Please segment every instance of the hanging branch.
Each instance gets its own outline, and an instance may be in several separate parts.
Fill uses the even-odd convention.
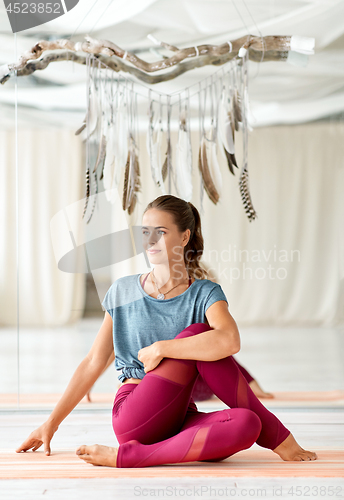
[[[312,39],[303,37],[283,36],[273,36],[259,37],[248,35],[220,45],[202,45],[182,49],[160,42],[160,45],[174,52],[173,56],[149,63],[140,58],[133,53],[125,51],[110,41],[94,39],[87,35],[84,42],[74,42],[67,39],[61,39],[53,41],[44,40],[37,43],[29,50],[24,52],[17,63],[0,65],[0,81],[3,85],[17,70],[17,76],[23,76],[31,74],[38,70],[44,69],[52,62],[70,60],[82,64],[86,64],[86,58],[82,56],[65,52],[61,54],[56,53],[44,55],[42,59],[36,62],[31,62],[40,58],[45,51],[58,50],[67,50],[73,52],[82,52],[94,54],[111,69],[115,71],[123,71],[131,73],[140,79],[149,83],[157,83],[164,80],[159,77],[151,78],[150,81],[144,78],[149,73],[172,68],[179,65],[187,58],[189,63],[183,68],[184,72],[205,65],[221,65],[237,56],[240,49],[244,48],[248,50],[250,60],[256,61],[266,60],[285,60],[289,50],[301,51],[308,50],[312,54]],[[176,71],[168,80],[177,77],[180,72]],[[104,60],[101,56],[105,56]]]

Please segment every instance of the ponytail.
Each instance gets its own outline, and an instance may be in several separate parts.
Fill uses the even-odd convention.
[[[188,242],[184,249],[184,258],[185,266],[189,275],[198,279],[208,279],[209,272],[200,265],[200,261],[203,254],[204,246],[204,242],[201,227],[201,222],[200,215],[196,207],[191,203],[172,195],[161,195],[146,206],[144,213],[149,209],[154,208],[168,212],[173,216],[174,222],[177,226],[179,231],[183,232],[190,229],[190,237]]]

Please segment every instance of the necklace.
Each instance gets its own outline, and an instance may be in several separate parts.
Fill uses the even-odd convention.
[[[151,272],[153,280],[158,291],[158,294],[157,299],[162,300],[166,299],[165,298],[165,295],[175,288],[181,284],[181,283],[178,284],[163,294],[164,293],[161,293],[157,285],[157,283],[154,275],[153,270]],[[190,278],[188,274],[188,278],[185,279],[188,279]]]

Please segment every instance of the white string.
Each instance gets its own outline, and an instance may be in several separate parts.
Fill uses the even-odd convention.
[[[75,34],[85,19],[89,14],[91,11],[95,6],[99,0],[96,0],[88,11],[79,24],[72,34],[69,37],[70,40]]]
[[[100,16],[92,27],[90,31],[88,32],[91,33],[92,33],[95,28],[95,27],[103,16],[113,2],[113,0],[110,0],[106,7]]]
[[[15,159],[16,181],[16,245],[17,249],[16,256],[17,297],[17,407],[20,408],[20,365],[19,360],[20,355],[19,332],[19,313],[20,309],[19,292],[20,289],[19,284],[19,175],[18,152],[18,95],[17,72],[16,68],[15,73]],[[15,39],[15,60],[17,60],[17,38],[16,33],[14,33]]]
[[[200,56],[199,55],[199,50],[197,46],[194,47],[196,52],[195,58],[196,57]]]
[[[125,60],[126,59],[128,54],[126,50],[123,56],[123,60]]]
[[[231,41],[227,41],[227,43],[229,46],[229,53],[233,52],[232,51],[233,45],[232,47],[232,42]]]

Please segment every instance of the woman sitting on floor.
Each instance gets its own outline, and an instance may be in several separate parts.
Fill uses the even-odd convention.
[[[120,278],[111,285],[104,299],[105,317],[91,350],[76,370],[66,390],[46,422],[36,429],[16,451],[37,450],[43,443],[46,454],[50,455],[50,442],[59,425],[87,393],[103,371],[110,358],[115,360],[115,367],[122,372],[119,379],[122,383],[116,394],[112,414],[113,428],[119,443],[119,448],[96,445],[79,447],[75,453],[87,463],[123,468],[129,468],[198,461],[220,461],[256,443],[275,452],[284,460],[316,460],[316,454],[301,448],[287,428],[257,399],[232,356],[240,350],[240,338],[238,328],[228,309],[228,301],[220,285],[204,278],[204,270],[198,265],[204,248],[199,212],[193,204],[171,195],[163,195],[148,204],[143,215],[142,233],[146,252],[154,269],[145,276],[138,274]],[[199,412],[191,396],[195,382],[199,374],[216,396],[230,408],[209,413]]]

